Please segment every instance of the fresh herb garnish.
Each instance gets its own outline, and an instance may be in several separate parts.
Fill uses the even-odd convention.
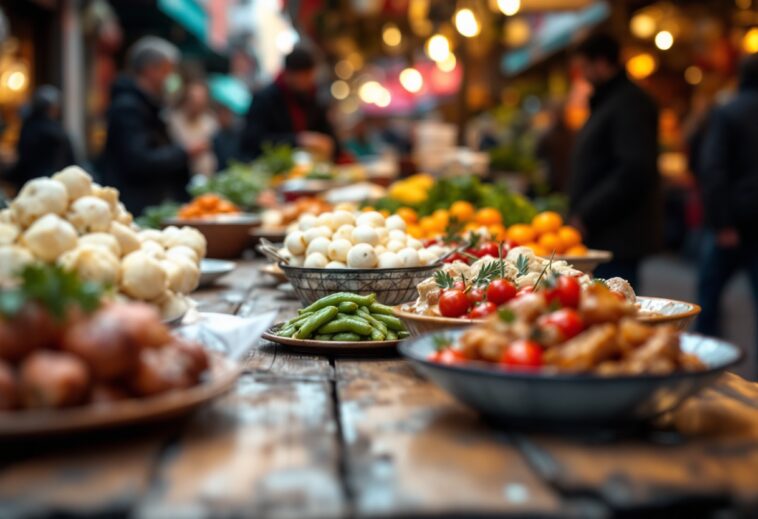
[[[451,342],[449,338],[443,335],[433,335],[432,340],[434,345],[435,351],[440,351],[445,349],[451,346]]]
[[[484,264],[478,273],[472,285],[480,286],[487,285],[499,277],[503,277],[501,273],[505,270],[500,259]]]
[[[498,316],[501,321],[507,324],[512,324],[516,319],[516,314],[509,308],[504,307],[498,310]]]
[[[516,263],[516,267],[518,271],[519,276],[526,276],[529,272],[529,261],[528,257],[523,254],[520,254],[517,259]]]
[[[554,250],[550,257],[548,262],[545,266],[537,280],[534,285],[533,288],[535,290],[539,287],[542,280],[546,273],[551,269],[553,261],[555,255],[555,251]]]
[[[454,287],[455,282],[453,277],[448,273],[443,270],[438,270],[434,275],[434,280],[437,285],[442,289],[450,289]]]

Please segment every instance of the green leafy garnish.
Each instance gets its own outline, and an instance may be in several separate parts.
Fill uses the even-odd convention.
[[[215,193],[228,200],[237,206],[245,210],[252,210],[256,208],[258,195],[268,187],[271,173],[262,168],[257,168],[252,164],[232,163],[225,171],[218,173],[204,182],[196,185],[190,186],[189,191],[191,195],[196,197],[208,193]]]
[[[502,264],[502,260],[497,260],[486,263],[479,271],[473,283],[474,285],[479,286],[487,285],[497,278],[503,278],[502,274],[504,271],[504,265]]]
[[[553,261],[555,255],[555,251],[553,251],[548,261],[534,285],[533,288],[535,290],[539,287],[543,279],[547,272],[551,269]]]
[[[606,279],[600,278],[594,278],[592,281],[593,284],[597,284],[602,286],[606,288],[609,288],[609,286]]]
[[[514,312],[509,308],[504,308],[498,309],[498,316],[501,321],[507,324],[511,324],[516,321],[516,316]]]
[[[523,254],[520,254],[517,259],[516,263],[516,267],[518,271],[519,276],[524,276],[528,274],[529,270],[529,261],[528,257]]]
[[[434,345],[435,351],[440,351],[445,349],[451,346],[451,342],[449,338],[443,335],[433,335],[432,340]]]
[[[450,289],[454,287],[454,278],[449,274],[442,270],[440,270],[434,273],[434,281],[440,288],[445,289]]]
[[[36,302],[42,305],[56,318],[61,319],[65,317],[68,308],[75,305],[85,312],[91,312],[99,307],[105,290],[103,286],[97,283],[82,280],[73,272],[67,271],[58,266],[40,265],[31,265],[24,268],[21,274],[21,286],[0,292],[0,313],[7,317],[12,317],[18,313],[27,302]]]

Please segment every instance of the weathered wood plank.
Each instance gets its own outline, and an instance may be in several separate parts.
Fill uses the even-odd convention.
[[[139,508],[140,515],[151,517],[195,517],[234,516],[282,518],[339,517],[345,515],[346,505],[338,472],[338,455],[337,426],[333,412],[331,386],[325,382],[286,380],[258,380],[247,374],[240,382],[235,393],[205,415],[198,416],[168,453],[158,470],[151,494]]]
[[[519,436],[517,442],[538,472],[556,488],[566,495],[591,495],[599,498],[613,509],[630,510],[652,507],[681,506],[697,502],[703,511],[708,506],[718,507],[732,501],[758,512],[758,480],[755,476],[758,466],[758,414],[755,407],[727,396],[718,386],[690,400],[666,421],[672,430],[647,433],[644,437],[598,440],[572,440],[556,436]],[[743,381],[743,388],[754,391],[753,385]]]
[[[355,500],[355,516],[391,515],[395,516],[482,515],[573,515],[590,517],[599,511],[585,508],[573,510],[537,478],[505,436],[481,422],[476,415],[455,402],[447,395],[415,374],[407,363],[401,360],[354,361],[336,360],[337,383],[348,486]]]

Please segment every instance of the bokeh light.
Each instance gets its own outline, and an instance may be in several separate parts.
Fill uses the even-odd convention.
[[[472,10],[468,8],[463,8],[456,12],[454,20],[456,28],[461,35],[468,38],[475,37],[481,32],[481,25]]]
[[[409,92],[414,93],[418,93],[423,87],[423,78],[420,72],[414,68],[406,68],[400,73],[399,78],[402,87]]]
[[[674,38],[671,32],[665,30],[657,33],[654,41],[657,48],[664,51],[669,49],[673,46]]]

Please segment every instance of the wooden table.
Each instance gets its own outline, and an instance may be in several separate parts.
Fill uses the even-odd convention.
[[[419,376],[400,358],[349,359],[304,356],[264,343],[248,359],[246,372],[231,395],[182,423],[82,437],[0,445],[0,518],[83,515],[160,518],[233,517],[307,518],[312,517],[438,516],[631,517],[671,517],[678,511],[691,518],[718,509],[752,516],[758,513],[758,386],[728,373],[719,384],[688,403],[670,419],[671,430],[624,438],[535,435],[495,429]],[[277,308],[284,319],[299,306],[258,273],[256,262],[245,262],[216,289],[198,293],[202,310],[250,315]]]

